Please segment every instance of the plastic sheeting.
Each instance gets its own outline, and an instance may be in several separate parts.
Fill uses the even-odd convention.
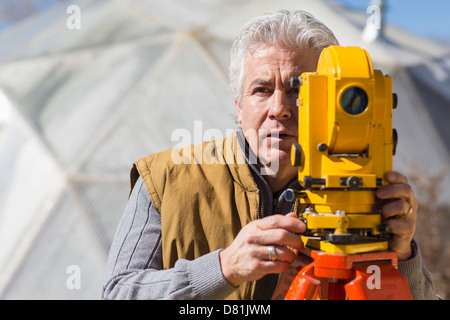
[[[393,117],[401,138],[395,162],[402,167],[414,161],[433,170],[441,170],[449,163],[450,135],[448,124],[450,106],[448,93],[450,75],[448,49],[390,28],[385,31],[387,39],[369,44],[360,41],[367,15],[349,11],[330,1],[275,1],[137,0],[71,1],[81,9],[81,30],[69,30],[66,25],[68,4],[60,4],[34,16],[0,35],[0,103],[11,111],[0,129],[0,298],[5,299],[98,299],[100,295],[108,250],[127,200],[129,189],[129,170],[133,162],[140,157],[179,144],[178,130],[191,133],[188,143],[204,140],[208,129],[217,129],[224,137],[227,130],[235,128],[234,102],[228,90],[227,73],[230,46],[242,25],[252,17],[270,10],[301,8],[314,14],[333,29],[342,45],[366,46],[376,66],[393,76],[400,103]],[[200,132],[194,128],[194,123],[201,124]]]

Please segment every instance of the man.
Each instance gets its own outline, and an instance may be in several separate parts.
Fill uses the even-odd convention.
[[[289,79],[304,72],[315,71],[321,49],[339,43],[328,28],[307,13],[282,11],[258,17],[246,24],[233,45],[230,72],[230,81],[237,109],[239,127],[235,133],[224,139],[205,143],[192,149],[167,150],[136,161],[131,173],[133,189],[110,252],[102,298],[107,299],[276,299],[287,288],[276,288],[279,274],[288,270],[298,258],[288,247],[301,249],[303,245],[298,234],[305,230],[305,225],[297,219],[291,204],[279,197],[287,187],[298,188],[297,169],[290,164],[290,146],[297,141],[298,126],[296,100],[299,92],[289,86]],[[376,195],[385,203],[382,208],[382,216],[394,233],[389,247],[399,253],[399,270],[407,277],[415,299],[431,299],[436,297],[429,274],[422,264],[421,257],[413,238],[418,204],[405,176],[392,171],[386,178],[391,184],[380,189]],[[202,161],[209,153],[215,161]]]

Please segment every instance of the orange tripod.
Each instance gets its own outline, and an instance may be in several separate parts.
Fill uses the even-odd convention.
[[[398,258],[396,252],[382,252],[355,254],[335,254],[312,250],[309,255],[315,260],[300,270],[291,285],[285,297],[286,300],[311,300],[315,299],[338,300],[413,300],[406,278],[397,271]]]

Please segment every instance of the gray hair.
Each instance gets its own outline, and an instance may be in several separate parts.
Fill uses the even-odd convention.
[[[292,13],[286,10],[282,10],[277,12],[271,12],[261,16],[254,18],[245,24],[231,49],[231,62],[229,70],[229,77],[232,94],[241,104],[242,100],[242,89],[244,73],[244,64],[246,56],[262,46],[276,46],[285,49],[310,48],[315,49],[319,53],[326,47],[333,45],[339,45],[337,40],[331,30],[313,16],[305,11],[296,11]]]

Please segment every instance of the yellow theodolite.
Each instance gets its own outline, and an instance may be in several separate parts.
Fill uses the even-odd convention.
[[[396,96],[392,92],[392,78],[383,75],[381,71],[374,70],[368,53],[362,48],[332,46],[324,49],[319,59],[317,73],[304,73],[298,78],[292,79],[291,86],[300,85],[300,91],[297,103],[299,110],[299,143],[292,145],[292,164],[298,167],[298,180],[305,190],[301,193],[300,202],[309,205],[302,217],[307,227],[307,232],[302,236],[306,246],[332,253],[352,253],[378,251],[387,249],[386,235],[381,224],[380,215],[374,211],[375,190],[384,184],[384,174],[392,170],[392,158],[396,145],[396,133],[392,126],[392,110],[396,105]]]
[[[292,164],[298,167],[298,179],[304,190],[286,192],[285,196],[288,200],[296,198],[306,209],[299,216],[306,225],[306,231],[301,235],[305,248],[301,252],[313,258],[312,262],[299,270],[284,298],[288,300],[309,299],[413,299],[407,281],[397,270],[398,261],[397,253],[388,250],[388,241],[390,234],[381,221],[381,215],[375,207],[376,189],[386,184],[384,175],[392,169],[392,159],[397,143],[397,133],[392,127],[392,109],[396,107],[397,97],[392,91],[392,78],[383,75],[381,71],[374,69],[368,53],[363,48],[331,46],[323,50],[319,59],[317,73],[303,73],[300,77],[291,79],[291,87],[300,86],[297,103],[299,110],[299,142],[292,146]],[[382,287],[378,288],[368,284],[374,275],[379,278]]]

